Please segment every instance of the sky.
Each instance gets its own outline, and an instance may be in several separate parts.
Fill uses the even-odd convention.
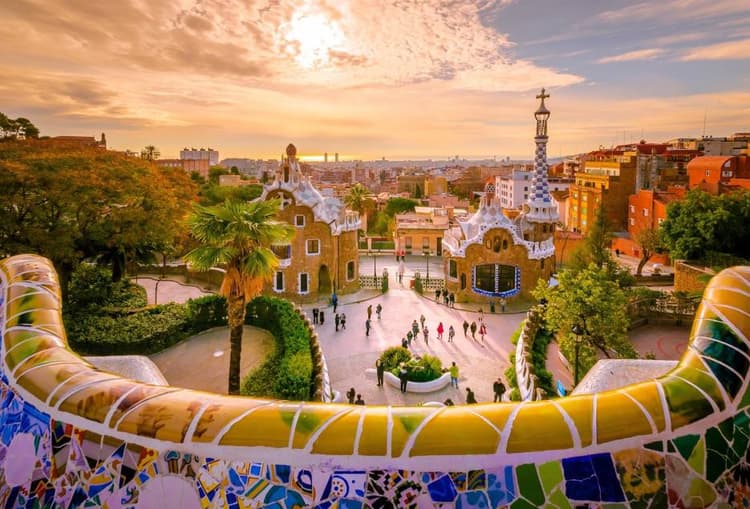
[[[493,158],[533,159],[536,97],[543,86],[551,96],[545,103],[550,110],[548,155],[556,157],[637,140],[662,141],[676,137],[724,136],[750,129],[750,3],[746,0],[670,0],[648,1],[602,0],[297,0],[119,0],[110,3],[85,0],[0,0],[0,110],[11,117],[26,116],[46,135],[97,135],[105,131],[110,148],[138,150],[146,145],[157,145],[164,157],[177,157],[181,147],[213,147],[224,157],[278,157],[292,141],[302,156],[340,152],[342,159]]]

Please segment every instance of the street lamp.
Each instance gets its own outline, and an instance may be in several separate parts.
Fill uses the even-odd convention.
[[[428,282],[430,278],[429,275],[429,261],[430,251],[431,250],[427,249],[423,251],[423,253],[426,258],[426,279]]]
[[[585,331],[578,323],[577,323],[572,326],[571,331],[575,336],[575,354],[574,377],[574,386],[577,386],[579,381],[579,350],[581,341]]]
[[[377,284],[377,272],[376,257],[375,252],[371,251],[373,250],[368,250],[368,255],[372,257],[373,261],[373,276]]]

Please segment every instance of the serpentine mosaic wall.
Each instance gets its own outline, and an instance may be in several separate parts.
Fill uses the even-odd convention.
[[[60,316],[59,290],[54,272],[46,259],[24,255],[0,261],[0,331],[2,335],[2,372],[0,376],[0,504],[6,507],[318,507],[322,508],[489,507],[531,508],[536,507],[658,508],[663,507],[741,507],[750,504],[750,425],[748,384],[750,312],[750,267],[723,271],[709,285],[693,329],[690,345],[677,368],[660,379],[609,392],[544,401],[437,408],[417,407],[364,407],[334,404],[286,402],[230,397],[171,387],[149,386],[97,370],[68,349]]]

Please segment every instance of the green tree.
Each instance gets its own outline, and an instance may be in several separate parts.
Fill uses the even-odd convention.
[[[146,145],[141,151],[141,158],[152,161],[157,160],[161,155],[159,149],[152,145]]]
[[[606,216],[606,212],[602,204],[600,205],[595,216],[595,220],[587,234],[585,239],[583,252],[586,265],[593,262],[598,268],[602,268],[611,258],[611,253],[610,249],[613,236],[609,222]]]
[[[361,214],[364,209],[364,204],[368,190],[361,184],[357,183],[349,189],[348,194],[344,198],[345,203],[348,208]]]
[[[113,275],[115,280],[121,276],[127,258],[136,258],[172,242],[184,229],[182,222],[191,203],[195,198],[197,190],[187,174],[177,168],[161,168],[146,161],[110,151],[51,142],[47,140],[6,141],[0,145],[0,188],[7,194],[0,202],[0,253],[11,254],[29,252],[38,253],[51,259],[60,276],[62,292],[66,300],[70,275],[82,260],[102,257],[114,262]]]
[[[636,272],[636,276],[641,276],[643,268],[649,260],[661,246],[659,231],[653,228],[643,228],[638,233],[635,239],[641,249],[641,258],[639,261]]]
[[[270,248],[271,244],[289,242],[294,234],[294,228],[290,225],[273,219],[279,211],[280,204],[278,200],[271,201],[239,202],[228,201],[222,204],[208,207],[196,205],[188,221],[191,233],[201,245],[185,255],[185,259],[199,270],[208,270],[212,267],[221,266],[226,270],[219,293],[227,298],[228,312],[228,322],[230,329],[230,361],[228,381],[228,394],[238,394],[240,387],[240,365],[242,337],[247,303],[261,292],[263,283],[272,277],[278,266],[278,260]]]
[[[750,258],[750,230],[746,225],[750,223],[750,191],[744,191],[717,196],[711,195],[699,189],[694,189],[687,193],[685,199],[671,202],[667,208],[667,217],[661,227],[661,240],[674,259],[694,259],[703,260],[712,257],[713,253],[721,253],[745,259]]]
[[[388,216],[393,217],[397,214],[407,212],[413,212],[418,204],[418,202],[412,199],[398,197],[394,198],[390,198],[386,203],[384,211]]]
[[[561,350],[569,360],[574,361],[577,336],[572,331],[574,325],[578,325],[583,333],[580,338],[579,349],[579,365],[583,375],[597,361],[597,351],[610,358],[612,351],[620,358],[635,358],[637,355],[628,337],[627,297],[616,281],[611,279],[606,267],[599,268],[592,262],[586,269],[576,272],[569,270],[564,270],[559,273],[558,286],[550,288],[541,279],[533,293],[537,299],[545,298],[547,302],[545,317],[549,329],[557,332]]]
[[[0,138],[9,139],[30,139],[39,137],[39,130],[29,119],[22,117],[14,119],[9,118],[4,113],[0,112]]]

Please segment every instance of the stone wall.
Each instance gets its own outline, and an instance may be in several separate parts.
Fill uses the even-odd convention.
[[[701,265],[694,265],[689,261],[680,260],[675,262],[675,267],[674,288],[675,292],[697,293],[703,291],[707,284],[707,278],[715,274],[715,272],[709,268]]]

